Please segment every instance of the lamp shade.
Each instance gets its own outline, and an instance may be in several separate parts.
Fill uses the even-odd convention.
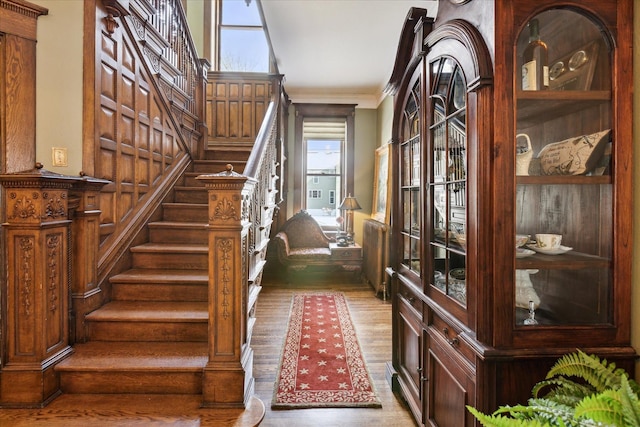
[[[351,194],[348,195],[348,196],[344,198],[339,208],[341,210],[359,210],[362,208],[361,207],[358,203],[355,197],[351,196]]]

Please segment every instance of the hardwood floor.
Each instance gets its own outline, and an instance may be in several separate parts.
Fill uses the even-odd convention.
[[[393,394],[385,376],[385,364],[391,360],[391,304],[375,297],[371,286],[350,281],[350,276],[341,276],[330,279],[304,279],[290,286],[274,280],[265,279],[257,308],[257,321],[251,342],[254,349],[254,375],[256,383],[256,395],[264,404],[266,411],[260,427],[294,426],[298,427],[367,426],[383,425],[388,427],[415,426],[414,422],[403,402]],[[357,408],[335,408],[276,410],[270,408],[276,373],[287,324],[292,294],[298,291],[312,291],[331,290],[341,291],[345,294],[369,370],[383,405],[381,409]],[[63,395],[43,409],[20,410],[14,409],[0,409],[0,427],[42,426],[53,427],[70,427],[91,425],[109,427],[199,426],[204,427],[243,426],[251,424],[261,409],[258,405],[250,407],[247,411],[200,409],[196,397],[183,395],[164,396],[150,395]]]
[[[385,377],[385,364],[391,360],[391,303],[375,297],[373,289],[369,285],[344,281],[315,281],[301,280],[292,285],[274,284],[265,283],[258,304],[257,318],[258,322],[252,340],[255,353],[254,366],[254,374],[256,381],[256,394],[266,405],[266,415],[260,427],[368,426],[403,427],[416,425],[404,403],[394,395]],[[282,410],[271,410],[270,406],[280,354],[284,339],[292,296],[295,291],[313,291],[332,290],[344,292],[370,374],[382,403],[382,409],[362,408],[329,408]]]

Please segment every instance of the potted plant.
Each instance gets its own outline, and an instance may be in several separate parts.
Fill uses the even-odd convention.
[[[640,427],[640,387],[622,368],[616,368],[615,364],[578,350],[574,353],[565,355],[557,361],[548,373],[546,379],[536,384],[532,391],[532,396],[527,405],[502,406],[491,415],[484,414],[470,406],[466,407],[485,427],[544,427],[548,426],[569,427],[611,426],[620,427]]]

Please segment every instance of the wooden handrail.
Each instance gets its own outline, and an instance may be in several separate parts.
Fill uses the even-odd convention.
[[[267,110],[253,148],[247,161],[244,172],[245,175],[251,177],[256,177],[259,171],[260,165],[267,151],[272,134],[276,129],[277,107],[276,103],[272,101]]]

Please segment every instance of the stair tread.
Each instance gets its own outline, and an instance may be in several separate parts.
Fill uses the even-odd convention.
[[[183,370],[200,369],[207,364],[208,357],[207,342],[110,342],[93,341],[86,343],[74,345],[75,353],[57,365],[56,370],[82,370],[86,371],[98,369],[102,371],[143,370]]]
[[[113,283],[138,283],[142,282],[171,283],[175,282],[186,283],[208,283],[208,271],[204,270],[190,269],[192,270],[147,268],[137,268],[128,270],[111,277],[110,280]]]
[[[176,321],[187,322],[206,321],[208,318],[208,311],[207,302],[191,301],[184,302],[162,301],[112,301],[91,313],[86,316],[86,319],[92,321],[141,321],[152,322],[167,321],[178,322]]]

